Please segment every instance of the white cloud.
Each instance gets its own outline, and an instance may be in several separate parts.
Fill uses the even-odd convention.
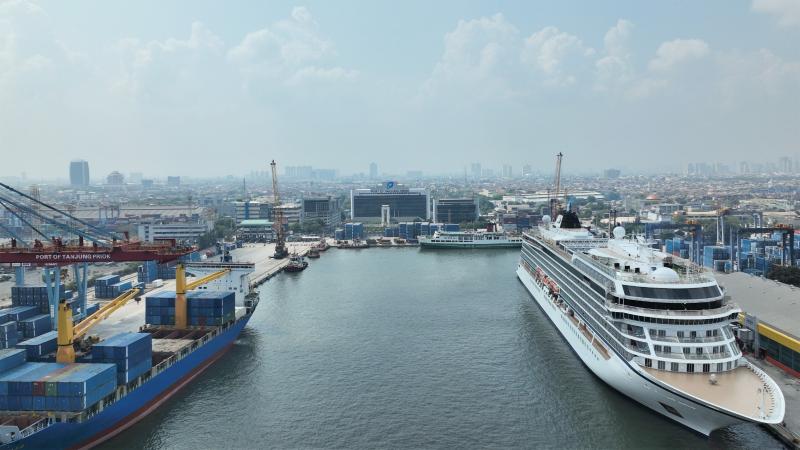
[[[800,25],[800,1],[796,0],[753,0],[752,5],[753,10],[760,13],[765,13],[776,17],[779,25],[787,27]]]
[[[665,71],[685,62],[703,58],[709,53],[709,47],[707,43],[702,40],[696,39],[677,39],[660,44],[656,53],[656,57],[649,62],[649,69],[655,71]]]
[[[250,82],[257,82],[265,79],[276,78],[286,80],[288,84],[296,84],[305,80],[316,80],[353,79],[355,71],[339,67],[324,67],[325,63],[330,61],[336,56],[335,45],[320,34],[319,27],[306,7],[294,7],[290,19],[279,21],[268,27],[247,34],[240,43],[228,51],[227,56]]]
[[[550,26],[536,32],[525,40],[521,58],[523,62],[545,76],[545,83],[555,85],[569,85],[574,84],[579,76],[576,72],[581,69],[580,65],[595,53],[593,49],[584,45],[579,37],[561,31],[557,28]]]
[[[800,101],[800,61],[787,61],[765,48],[754,52],[727,52],[720,55],[718,63],[721,72],[719,86],[726,101],[731,103],[744,98],[762,100],[765,96],[786,101]]]
[[[471,20],[460,20],[455,29],[445,35],[443,56],[434,68],[431,76],[426,82],[423,90],[430,96],[454,87],[481,87],[480,91],[472,91],[470,95],[485,97],[506,96],[512,92],[511,79],[518,70],[521,43],[518,30],[506,20],[504,16],[498,13],[492,16]]]
[[[595,64],[597,77],[596,88],[600,90],[608,90],[614,87],[626,84],[634,78],[634,71],[631,52],[629,48],[629,42],[632,32],[633,24],[625,19],[619,19],[615,25],[606,34],[604,38],[604,56],[597,60]]]

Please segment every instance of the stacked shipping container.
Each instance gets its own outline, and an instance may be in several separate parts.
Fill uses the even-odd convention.
[[[218,326],[235,319],[235,294],[231,292],[219,291],[189,291],[187,295],[187,318],[189,326]],[[175,325],[175,291],[165,291],[154,294],[148,295],[146,299],[146,323],[153,325]]]
[[[97,403],[116,389],[115,365],[111,364],[84,364],[80,363],[68,364],[30,362],[0,373],[0,409],[15,411],[81,411]]]
[[[117,383],[121,385],[129,383],[137,377],[150,370],[152,366],[152,336],[148,333],[121,333],[92,346],[92,362],[109,363],[115,364],[117,368]]]

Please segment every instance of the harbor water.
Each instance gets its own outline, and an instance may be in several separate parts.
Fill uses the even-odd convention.
[[[644,408],[613,390],[587,370],[514,277],[519,250],[421,251],[412,247],[362,250],[328,250],[302,273],[279,275],[260,287],[261,305],[234,347],[194,382],[138,424],[105,444],[105,449],[310,448],[778,448],[782,445],[763,429],[749,424],[718,431],[708,440]]]

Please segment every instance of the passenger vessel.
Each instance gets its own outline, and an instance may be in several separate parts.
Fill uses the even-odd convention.
[[[546,215],[538,228],[524,234],[520,260],[515,273],[542,310],[589,369],[615,389],[654,411],[705,435],[717,429],[741,422],[775,424],[783,421],[785,408],[784,397],[779,387],[767,374],[743,358],[730,327],[741,311],[709,272],[690,262],[660,251],[641,239],[627,237],[623,227],[614,228],[611,238],[602,237],[582,227],[574,213],[564,211],[554,222]]]
[[[514,236],[502,231],[487,230],[467,231],[444,231],[438,230],[431,236],[418,236],[419,243],[422,248],[498,248],[520,248],[522,244],[522,238],[519,236]]]

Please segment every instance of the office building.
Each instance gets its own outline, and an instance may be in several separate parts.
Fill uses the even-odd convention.
[[[280,209],[283,213],[283,224],[290,224],[297,223],[301,222],[302,214],[302,204],[293,203],[291,204],[283,204],[273,208]]]
[[[604,178],[609,179],[616,179],[620,177],[621,171],[617,169],[609,168],[611,169],[608,169],[604,170]]]
[[[167,179],[167,183],[166,181],[167,186],[178,187],[180,186],[181,182],[181,177],[179,176],[168,176]]]
[[[120,172],[116,171],[112,171],[107,177],[107,184],[109,185],[120,186],[124,184],[124,177]]]
[[[212,221],[201,220],[197,221],[185,222],[161,221],[150,221],[138,223],[138,233],[139,239],[146,242],[150,242],[161,239],[175,239],[180,242],[193,242],[199,237],[212,229],[213,225]]]
[[[435,221],[441,223],[456,223],[473,222],[477,220],[480,213],[477,199],[465,198],[459,199],[434,199]]]
[[[380,222],[382,206],[389,205],[393,221],[408,221],[418,219],[430,219],[430,200],[428,192],[421,188],[413,188],[409,189],[391,182],[387,182],[381,188],[351,190],[351,219],[366,222]]]
[[[378,175],[378,167],[376,163],[372,161],[369,166],[369,173],[370,179],[377,179]]]
[[[480,178],[482,175],[482,168],[480,163],[472,163],[471,166],[471,174],[473,178]]]
[[[256,201],[233,201],[233,216],[237,224],[240,224],[243,220],[256,219],[271,219],[272,205],[268,203],[264,203]]]
[[[74,187],[88,187],[90,183],[89,169],[88,162],[83,160],[73,160],[70,164],[70,184]]]
[[[240,240],[244,242],[251,242],[262,243],[271,242],[274,238],[274,233],[273,222],[262,219],[248,219],[243,221],[237,226],[236,233],[237,240]]]
[[[302,221],[316,220],[318,219],[322,220],[326,227],[333,227],[338,226],[341,222],[341,208],[339,199],[329,195],[328,196],[306,197],[302,199]]]

